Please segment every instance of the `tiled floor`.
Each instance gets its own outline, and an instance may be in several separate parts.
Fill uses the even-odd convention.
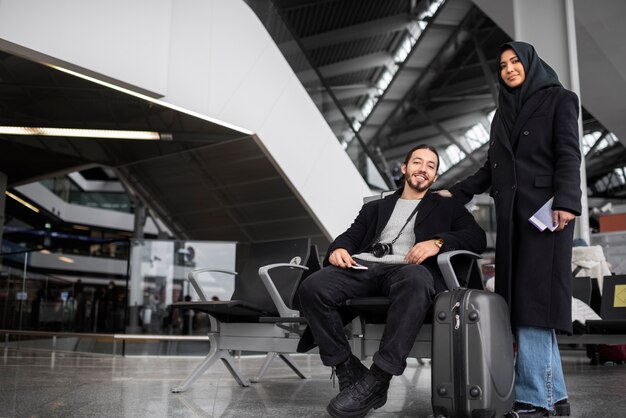
[[[239,387],[222,364],[216,364],[185,393],[174,394],[169,391],[199,362],[201,358],[128,358],[68,353],[6,349],[0,365],[0,417],[267,417],[326,417],[325,406],[337,391],[329,380],[330,370],[322,365],[316,356],[297,356],[296,361],[312,378],[307,380],[298,379],[281,361],[274,362],[263,381],[246,388]],[[583,351],[564,350],[563,359],[574,417],[626,417],[626,365],[590,366]],[[387,404],[369,415],[373,417],[427,417],[430,413],[430,364],[420,365],[412,359],[404,375],[393,379]],[[262,358],[242,357],[238,362],[244,375],[250,378],[256,374],[262,363]]]

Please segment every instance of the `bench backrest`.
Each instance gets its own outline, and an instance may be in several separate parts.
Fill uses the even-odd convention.
[[[237,270],[238,274],[235,278],[234,290],[231,300],[242,300],[255,305],[268,312],[279,314],[260,278],[258,271],[260,267],[272,264],[293,262],[304,265],[308,263],[310,255],[310,239],[306,238],[293,239],[247,244],[238,244],[237,253]],[[282,267],[271,270],[270,275],[280,295],[287,307],[292,308],[296,292],[303,275],[303,270]]]

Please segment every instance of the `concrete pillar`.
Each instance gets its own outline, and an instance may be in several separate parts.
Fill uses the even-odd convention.
[[[142,262],[145,249],[143,241],[146,218],[146,206],[137,198],[133,198],[134,208],[134,224],[133,239],[130,245],[130,270],[128,303],[129,309],[129,316],[128,325],[126,329],[127,333],[139,333],[143,330],[139,323],[140,310],[143,305],[143,291]]]
[[[576,41],[575,21],[573,0],[513,0],[514,39],[528,42],[535,46],[539,54],[557,73],[562,84],[580,96],[580,89],[577,46]],[[589,220],[586,175],[586,170],[583,157],[581,168],[582,215],[577,219],[575,235],[590,243]],[[579,131],[582,138],[582,118],[579,118]],[[581,141],[581,155],[584,156]]]

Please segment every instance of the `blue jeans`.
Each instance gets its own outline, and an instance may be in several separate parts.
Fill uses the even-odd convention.
[[[515,388],[516,392],[516,401],[525,403],[552,411],[556,402],[567,398],[567,394],[563,374],[559,350],[554,329],[526,326],[521,326],[516,328],[516,337],[518,350],[515,368],[516,372]]]

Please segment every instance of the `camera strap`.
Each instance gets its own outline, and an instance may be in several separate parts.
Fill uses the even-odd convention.
[[[398,240],[402,233],[405,228],[411,220],[417,213],[418,212],[419,202],[418,203],[407,219],[405,223],[400,230],[397,235],[391,242],[392,245]],[[380,235],[379,238],[377,239],[380,239]]]

